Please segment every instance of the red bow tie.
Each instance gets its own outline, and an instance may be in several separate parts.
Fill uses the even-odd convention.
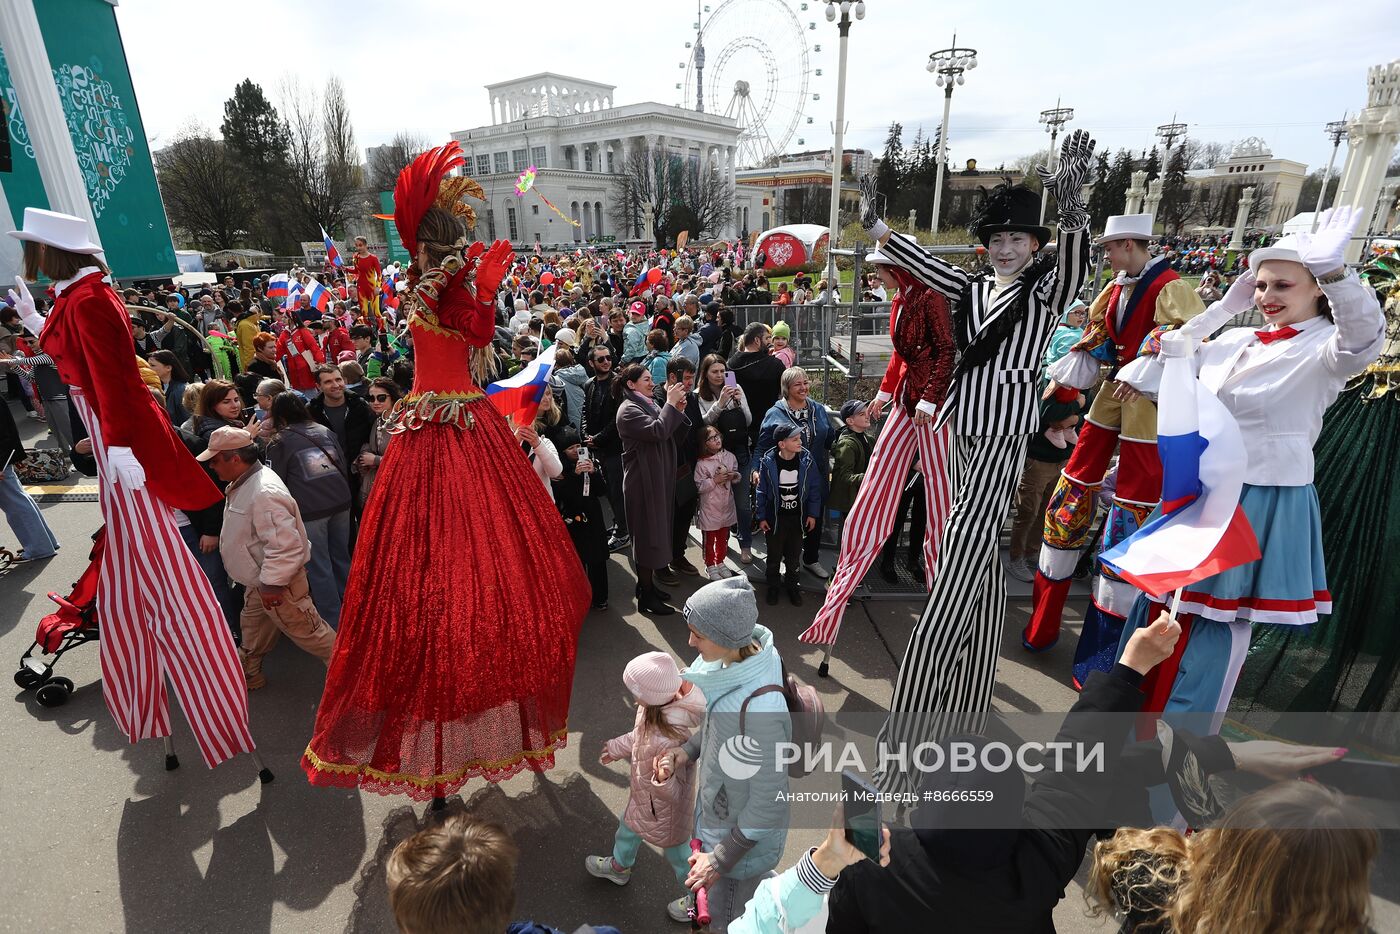
[[[1290,326],[1286,326],[1276,330],[1258,330],[1254,332],[1260,341],[1267,345],[1277,340],[1286,340],[1300,333],[1298,330]]]

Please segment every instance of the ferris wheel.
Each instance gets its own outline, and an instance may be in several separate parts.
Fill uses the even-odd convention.
[[[813,119],[805,114],[809,102],[820,98],[808,87],[812,77],[821,75],[821,69],[812,70],[812,58],[821,46],[809,47],[806,34],[815,29],[815,22],[803,23],[787,0],[724,0],[711,13],[708,5],[697,11],[697,41],[685,43],[690,52],[688,60],[680,63],[686,77],[676,88],[683,91],[682,107],[734,117],[742,129],[736,156],[741,167],[759,166],[785,151],[790,143],[806,144],[799,134]],[[801,2],[800,9],[805,12],[809,3]]]

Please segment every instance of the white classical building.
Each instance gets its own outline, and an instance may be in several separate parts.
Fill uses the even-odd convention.
[[[1299,211],[1298,199],[1308,169],[1305,163],[1275,157],[1263,139],[1250,137],[1236,143],[1227,159],[1207,169],[1193,170],[1187,173],[1187,182],[1197,200],[1203,203],[1209,198],[1211,190],[1226,186],[1236,190],[1253,186],[1257,199],[1268,197],[1267,214],[1252,221],[1252,227],[1271,227],[1281,225]]]
[[[619,230],[608,212],[620,175],[634,152],[664,151],[716,166],[731,188],[735,189],[736,147],[740,131],[735,119],[652,102],[617,105],[614,86],[552,73],[544,73],[486,86],[492,110],[492,124],[452,133],[468,157],[467,172],[485,188],[488,204],[478,217],[477,237],[508,238],[518,246],[559,245],[611,239],[621,242],[637,238],[638,230]],[[747,209],[761,201],[765,193],[746,188],[736,191],[735,219],[723,230],[705,232],[715,237],[731,237],[747,231],[740,225]],[[513,189],[519,174],[533,164],[538,169],[534,189],[580,225],[574,228],[531,193],[519,199]]]

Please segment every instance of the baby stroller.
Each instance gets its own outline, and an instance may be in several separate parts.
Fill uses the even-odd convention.
[[[35,691],[36,700],[45,707],[56,707],[64,704],[76,687],[69,678],[53,676],[53,670],[60,657],[71,649],[99,638],[99,629],[96,611],[96,595],[105,540],[105,526],[94,533],[90,562],[66,598],[54,592],[46,594],[58,607],[57,611],[46,615],[39,623],[33,645],[22,655],[13,680],[22,689]],[[53,656],[47,662],[44,656]]]

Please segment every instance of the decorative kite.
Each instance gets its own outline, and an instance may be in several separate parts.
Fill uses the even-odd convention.
[[[514,187],[515,192],[518,198],[522,198],[526,193],[532,189],[537,177],[537,170],[536,166],[530,166],[520,174]],[[575,227],[581,227],[580,222],[574,220],[566,215],[556,206],[538,191],[535,191],[536,197],[565,222]]]

